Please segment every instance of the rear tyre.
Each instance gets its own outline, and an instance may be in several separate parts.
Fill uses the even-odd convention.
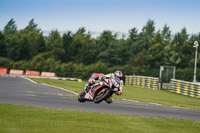
[[[103,95],[101,91],[99,91],[93,101],[95,102],[93,103],[100,103],[101,102],[110,96],[110,91],[109,90],[105,90],[103,93]]]
[[[78,97],[78,101],[81,102],[85,102],[86,100],[84,97],[86,93],[85,92],[81,92]]]

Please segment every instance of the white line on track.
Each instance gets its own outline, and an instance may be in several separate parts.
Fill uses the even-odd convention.
[[[72,93],[76,95],[80,95],[79,94],[73,91],[68,90],[60,87],[49,85],[44,83],[40,83],[40,84],[51,87],[55,88],[68,92]],[[38,84],[38,83],[28,78],[24,78],[26,79],[33,83]]]
[[[44,83],[40,83],[40,84],[51,87],[55,88],[68,92],[72,93],[76,95],[80,95],[79,94],[73,91],[68,90],[60,87],[49,85]],[[28,78],[24,78],[31,82],[35,84],[39,84],[38,83]]]
[[[24,78],[26,79],[33,83],[38,84],[38,83],[28,78]]]
[[[80,95],[77,93],[63,88],[50,85],[44,83],[40,83],[43,85],[56,88],[64,91],[72,93],[76,95]]]

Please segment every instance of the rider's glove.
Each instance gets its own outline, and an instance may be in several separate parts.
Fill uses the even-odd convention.
[[[119,95],[122,95],[122,92],[119,91],[119,93],[118,91]]]
[[[122,95],[122,92],[118,91],[114,93],[117,95]]]

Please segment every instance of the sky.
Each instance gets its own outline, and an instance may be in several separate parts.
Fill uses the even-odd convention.
[[[35,22],[42,31],[49,31],[57,29],[59,31],[70,31],[75,32],[81,27],[85,27],[87,31],[94,32],[103,32],[104,30],[108,30],[116,32],[128,33],[131,28],[137,28],[139,33],[149,19],[154,20],[155,24],[156,30],[162,29],[165,24],[169,26],[172,33],[180,32],[184,26],[189,34],[196,34],[200,32],[200,0],[0,0],[0,30],[2,30],[9,20],[13,18],[16,22],[18,29],[22,29],[26,27],[29,21],[33,18]]]

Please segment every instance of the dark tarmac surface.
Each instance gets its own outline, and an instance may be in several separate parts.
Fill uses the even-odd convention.
[[[97,104],[92,102],[88,102],[82,103],[78,102],[77,97],[75,94],[53,87],[47,86],[40,84],[36,84],[28,80],[21,77],[13,77],[0,75],[0,103],[4,103],[21,105],[25,105],[37,107],[57,109],[63,109],[78,110],[91,112],[110,113],[118,114],[133,115],[146,116],[151,117],[155,117],[174,118],[183,119],[200,120],[200,110],[187,109],[183,108],[167,106],[141,102],[134,101],[130,101],[115,99],[113,104],[108,104],[104,102]]]

